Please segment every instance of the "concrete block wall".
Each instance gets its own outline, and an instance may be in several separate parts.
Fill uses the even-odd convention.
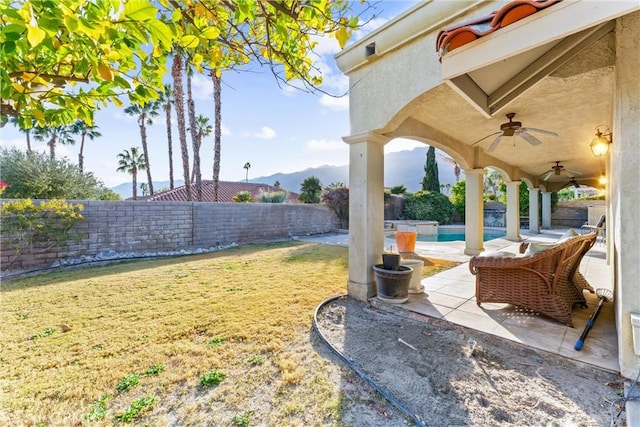
[[[61,248],[53,248],[42,252],[21,254],[11,265],[11,270],[22,270],[48,266],[57,260],[94,256],[104,250],[141,253],[145,252],[174,251],[183,249],[206,248],[221,245],[261,242],[290,238],[290,236],[316,234],[332,231],[337,228],[337,219],[332,211],[323,205],[245,203],[247,204],[227,203],[162,202],[123,201],[71,201],[83,205],[84,220],[75,227],[83,236],[81,241]],[[0,250],[0,262],[3,271],[7,269],[10,260],[14,258],[14,252],[3,246]]]

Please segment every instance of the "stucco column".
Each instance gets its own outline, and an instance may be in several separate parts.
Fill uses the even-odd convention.
[[[551,229],[551,192],[542,191],[542,228],[547,229]]]
[[[347,287],[348,293],[351,297],[362,300],[375,296],[376,292],[372,269],[373,265],[381,262],[384,240],[384,188],[383,184],[384,172],[384,145],[390,139],[378,134],[369,132],[342,138],[350,147],[349,184],[349,275]]]
[[[540,188],[528,188],[529,192],[529,232],[537,234],[540,232],[539,227],[539,210]]]
[[[464,253],[468,255],[477,255],[484,250],[483,243],[484,212],[483,199],[483,183],[484,169],[464,170],[466,176],[465,205],[465,248]]]
[[[616,58],[614,96],[614,117],[610,157],[611,215],[606,218],[607,236],[613,240],[612,245],[613,265],[615,284],[616,321],[618,334],[619,360],[622,375],[628,378],[634,378],[637,373],[640,357],[633,352],[632,337],[631,313],[640,313],[640,264],[638,260],[640,236],[640,222],[637,209],[640,205],[640,170],[637,165],[640,154],[640,86],[638,82],[638,70],[640,66],[640,11],[618,18],[616,25]]]
[[[520,232],[520,214],[519,191],[521,181],[511,181],[506,182],[507,192],[506,223],[506,239],[513,241],[521,241]]]

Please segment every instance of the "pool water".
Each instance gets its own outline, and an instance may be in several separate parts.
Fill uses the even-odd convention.
[[[440,242],[463,241],[465,240],[465,234],[464,229],[460,230],[455,230],[439,229],[439,233],[436,235],[417,235],[417,241],[424,242]],[[483,241],[486,241],[502,237],[503,237],[507,234],[505,232],[497,230],[491,230],[487,231],[485,230],[483,234]]]

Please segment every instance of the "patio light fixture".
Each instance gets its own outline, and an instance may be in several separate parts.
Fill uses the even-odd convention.
[[[611,136],[612,134],[608,127],[604,125],[596,126],[596,134],[591,143],[590,148],[594,156],[599,157],[604,156],[608,154],[610,144],[612,143]],[[604,128],[603,132],[599,129]]]

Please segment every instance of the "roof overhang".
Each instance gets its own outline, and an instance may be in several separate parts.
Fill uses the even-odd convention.
[[[614,1],[562,1],[561,2],[472,42],[446,54],[442,59],[442,79],[487,118],[491,117],[539,81],[552,73],[594,42],[615,28],[615,18],[640,9],[640,3],[634,0]]]

